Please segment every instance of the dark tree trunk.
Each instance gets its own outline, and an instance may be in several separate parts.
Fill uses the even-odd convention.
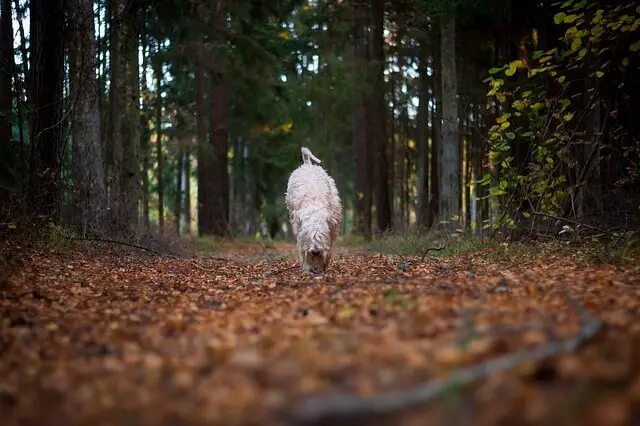
[[[121,231],[124,224],[124,191],[122,179],[123,175],[123,143],[122,139],[123,113],[126,106],[125,87],[125,59],[122,54],[123,39],[125,35],[123,21],[127,12],[126,7],[126,0],[110,0],[109,5],[110,19],[110,75],[108,132],[107,161],[107,191],[111,222],[115,227],[114,231]]]
[[[372,232],[371,226],[372,220],[371,216],[372,196],[371,180],[370,176],[371,170],[370,166],[371,162],[370,136],[367,115],[367,102],[363,93],[359,93],[355,100],[353,108],[353,140],[355,173],[354,208],[354,233],[364,236],[367,240],[371,238]],[[369,58],[366,30],[368,23],[368,12],[366,4],[358,2],[354,6],[354,48],[353,71],[356,81],[367,81],[367,65]]]
[[[10,0],[0,0],[0,152],[12,149],[12,109],[13,99],[12,78],[14,74],[14,60],[12,18],[11,5]]]
[[[162,92],[162,79],[163,81],[162,63],[160,57],[160,45],[158,43],[154,65],[154,71],[156,78],[156,102],[155,109],[156,115],[155,119],[156,143],[157,174],[156,176],[158,188],[158,222],[160,233],[163,233],[165,225],[164,221],[165,217],[164,212],[164,163],[163,142],[162,121],[162,113],[163,103],[161,94]]]
[[[145,105],[140,116],[141,140],[140,138],[141,158],[141,178],[142,192],[141,196],[142,208],[142,225],[144,232],[148,232],[150,228],[149,174],[150,164],[150,140],[151,134],[148,124],[150,117],[149,111]],[[148,42],[147,36],[144,33],[141,38],[142,44],[142,69],[145,76],[149,61]],[[141,89],[143,98],[148,100],[149,92],[146,78],[141,78]]]
[[[60,169],[62,153],[62,129],[64,61],[63,33],[64,27],[64,0],[31,0],[30,20],[31,50],[31,98],[34,106],[31,127],[31,138],[32,144],[29,200],[31,212],[47,215],[57,222],[59,213],[61,189],[60,184]]]
[[[433,48],[433,55],[432,101],[433,107],[431,112],[432,122],[431,165],[429,178],[430,182],[431,194],[427,219],[427,226],[431,227],[439,214],[440,206],[440,201],[439,178],[440,172],[439,168],[441,143],[442,125],[441,78],[441,57],[439,48]]]
[[[378,231],[384,232],[391,228],[391,203],[388,184],[389,171],[387,151],[388,141],[385,117],[386,108],[385,103],[385,93],[384,68],[385,60],[383,47],[384,43],[383,31],[384,27],[384,0],[374,0],[372,7],[372,17],[371,58],[375,63],[371,78],[373,90],[371,125],[373,137],[374,164],[376,173],[375,186],[376,215]]]
[[[429,110],[428,102],[429,98],[429,79],[427,71],[429,55],[426,36],[420,43],[419,70],[419,101],[417,123],[418,129],[417,146],[418,150],[417,179],[418,204],[416,214],[418,228],[427,228],[430,224],[428,223],[429,209],[429,137],[428,132]]]
[[[199,42],[197,47],[195,72],[196,94],[197,133],[198,145],[197,165],[198,189],[197,197],[198,201],[198,235],[210,235],[212,231],[211,210],[212,206],[211,193],[211,164],[212,150],[208,138],[205,104],[205,69],[203,61],[203,43]]]
[[[125,94],[126,106],[122,132],[123,136],[123,180],[125,222],[135,235],[139,232],[140,173],[140,123],[139,118],[140,114],[139,105],[140,92],[139,61],[139,31],[138,10],[134,4],[128,15],[126,37],[123,41],[123,54],[125,62]]]
[[[461,176],[460,145],[460,136],[458,118],[456,58],[455,39],[455,19],[451,17],[444,17],[441,23],[441,56],[442,116],[443,120],[442,129],[442,144],[440,152],[440,186],[439,190],[440,204],[439,219],[448,222],[448,229],[455,229],[458,225],[454,217],[459,217],[461,212],[460,199],[460,180]]]
[[[226,85],[225,58],[219,52],[214,52],[212,62],[211,74],[209,138],[213,153],[213,167],[212,174],[213,178],[212,207],[212,227],[211,231],[213,235],[224,236],[228,234],[229,228],[229,197],[228,152],[228,97]],[[222,45],[225,41],[227,30],[227,12],[228,6],[226,0],[212,0],[214,8],[213,31],[212,35],[218,44]]]
[[[104,230],[107,206],[101,139],[101,125],[98,94],[99,88],[96,77],[96,44],[94,36],[93,13],[93,2],[89,0],[66,0],[70,2],[69,18],[72,41],[69,60],[70,88],[74,111],[72,129],[72,166],[74,223],[84,234],[101,234]]]

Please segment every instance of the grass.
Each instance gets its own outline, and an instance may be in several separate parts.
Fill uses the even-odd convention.
[[[340,240],[339,245],[346,248],[360,248],[380,253],[391,254],[403,256],[422,256],[427,249],[432,248],[437,248],[442,250],[433,251],[429,251],[429,256],[440,257],[449,257],[464,253],[481,250],[488,247],[496,245],[496,243],[489,242],[486,238],[484,240],[474,236],[456,234],[450,238],[446,238],[429,233],[409,232],[391,233],[375,238],[367,242],[364,238],[356,236],[345,236]]]

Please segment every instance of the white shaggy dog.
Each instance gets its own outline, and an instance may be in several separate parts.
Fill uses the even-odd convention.
[[[321,166],[312,164],[311,160],[321,163],[319,159],[314,156],[308,148],[302,147],[301,151],[303,162],[297,169],[292,172],[289,178],[285,201],[287,206],[294,235],[297,240],[297,248],[303,272],[315,274],[324,272],[329,265],[333,252],[333,245],[338,235],[342,222],[342,207],[340,197],[334,181]]]

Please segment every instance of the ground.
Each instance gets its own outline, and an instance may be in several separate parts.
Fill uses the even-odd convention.
[[[640,262],[619,266],[579,262],[569,255],[523,251],[511,256],[509,247],[496,246],[445,257],[404,257],[343,248],[324,277],[302,277],[292,255],[293,245],[267,246],[251,244],[208,257],[186,258],[159,256],[132,249],[40,249],[30,251],[18,269],[0,284],[0,416],[3,425],[267,425],[316,423],[360,425],[640,425]],[[381,401],[359,403],[344,395],[338,398],[348,412],[340,417],[329,396],[347,394],[366,396],[381,395],[402,402],[394,408]],[[403,408],[417,393],[398,394],[400,390],[431,383],[433,394]],[[514,367],[489,374],[485,363],[497,358]],[[449,377],[463,372],[478,376],[465,386]],[[551,351],[551,357],[527,356],[527,349]],[[332,417],[319,416],[326,409]]]

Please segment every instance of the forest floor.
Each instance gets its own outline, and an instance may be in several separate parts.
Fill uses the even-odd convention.
[[[342,247],[326,275],[315,277],[302,276],[293,255],[294,245],[230,244],[224,252],[187,258],[159,256],[129,249],[40,249],[27,252],[20,268],[0,283],[0,417],[2,425],[273,425],[284,424],[411,425],[640,425],[640,261],[614,265],[586,259],[578,251],[496,245],[447,256],[407,257]]]

